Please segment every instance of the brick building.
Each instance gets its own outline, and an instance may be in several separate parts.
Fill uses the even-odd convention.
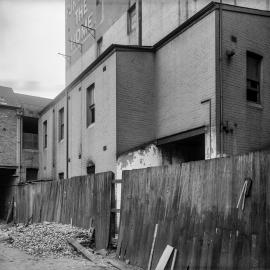
[[[1,184],[14,183],[25,181],[37,180],[39,167],[38,160],[38,112],[52,100],[14,93],[11,88],[0,86],[0,170]]]
[[[95,172],[112,171],[120,178],[122,170],[154,166],[242,153],[266,147],[270,144],[270,75],[270,28],[269,1],[222,1],[240,6],[199,1],[158,1],[150,0],[126,1],[122,0],[117,9],[112,3],[104,1],[78,1],[70,6],[67,0],[66,61],[67,86],[52,102],[41,111],[39,122],[39,132],[40,166],[39,175],[40,179],[63,178]]]

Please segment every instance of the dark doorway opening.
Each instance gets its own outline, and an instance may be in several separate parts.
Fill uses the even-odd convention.
[[[200,134],[195,136],[172,142],[163,145],[159,145],[162,152],[163,164],[166,165],[192,161],[203,160],[205,159],[205,136],[204,134]]]
[[[10,205],[10,201],[12,201],[12,185],[14,184],[15,180],[16,168],[1,168],[0,166],[0,218],[1,220],[5,220],[7,216],[8,210]]]

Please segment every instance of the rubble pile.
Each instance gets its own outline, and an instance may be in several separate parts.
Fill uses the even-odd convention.
[[[84,229],[78,228],[73,226],[47,222],[42,223],[34,224],[27,226],[20,224],[16,226],[10,227],[7,230],[7,232],[11,238],[10,245],[20,249],[31,255],[42,257],[46,257],[50,255],[57,257],[65,256],[72,257],[78,256],[78,254],[67,242],[67,238],[74,238],[78,240],[78,241],[83,240],[83,243],[90,248],[91,242],[88,236],[88,231]]]

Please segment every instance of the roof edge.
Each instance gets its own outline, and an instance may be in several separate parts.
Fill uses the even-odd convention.
[[[101,64],[116,51],[132,51],[149,52],[153,52],[153,47],[151,46],[126,45],[117,44],[112,44],[97,58],[83,71],[69,84],[46,106],[39,113],[39,115],[43,114],[49,110],[52,106],[56,104],[59,99],[65,95],[80,81],[88,74],[94,69]]]
[[[255,15],[265,16],[270,17],[270,11],[256,9],[238,6],[221,3],[216,2],[212,1],[207,5],[196,13],[191,17],[176,28],[159,41],[152,46],[126,45],[116,44],[112,44],[97,58],[69,84],[46,106],[39,112],[39,116],[40,115],[48,111],[51,107],[57,103],[57,101],[67,93],[92,70],[101,64],[112,54],[117,51],[134,51],[155,52],[159,49],[164,46],[173,39],[185,31],[194,24],[215,10],[219,9],[221,6],[223,10],[234,12],[245,13]]]

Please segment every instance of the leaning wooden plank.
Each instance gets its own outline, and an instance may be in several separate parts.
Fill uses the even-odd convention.
[[[80,244],[79,243],[79,242],[74,239],[70,238],[69,239],[68,237],[67,242],[71,245],[81,253],[88,259],[91,261],[95,260],[94,259],[94,255],[85,248]]]
[[[14,198],[13,196],[12,201],[10,204],[7,216],[6,221],[7,224],[13,220],[14,205]]]
[[[153,239],[151,250],[148,264],[147,270],[150,270],[151,269],[152,261],[153,254],[154,250],[155,243],[158,229],[158,224],[156,224],[155,227]]]
[[[174,270],[174,268],[176,260],[177,253],[177,249],[174,249],[173,258],[171,266],[171,270]]]
[[[158,265],[157,265],[155,270],[164,270],[172,253],[174,248],[172,246],[168,245],[167,245],[158,263]]]

